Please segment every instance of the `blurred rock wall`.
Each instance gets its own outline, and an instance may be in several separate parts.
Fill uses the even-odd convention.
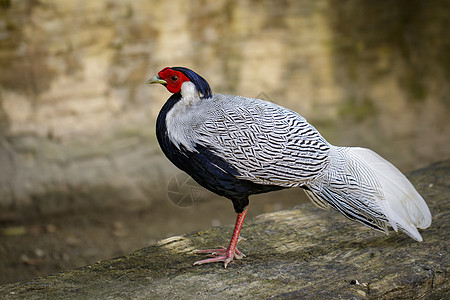
[[[449,87],[450,69],[450,4],[445,1],[338,1],[334,0],[298,1],[222,1],[66,0],[0,0],[0,219],[14,219],[21,213],[47,214],[73,210],[121,206],[140,208],[165,198],[168,179],[178,172],[161,154],[154,135],[154,125],[157,112],[169,95],[163,87],[147,87],[145,81],[166,66],[187,66],[197,71],[209,81],[214,91],[268,99],[297,111],[309,119],[331,143],[342,145],[358,145],[372,148],[405,171],[448,157],[450,153]]]

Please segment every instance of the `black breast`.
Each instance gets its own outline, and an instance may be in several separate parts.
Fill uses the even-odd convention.
[[[254,194],[267,192],[282,189],[283,187],[272,185],[265,185],[257,184],[247,180],[241,180],[236,177],[240,174],[235,169],[222,158],[213,153],[208,146],[198,145],[195,146],[196,152],[189,151],[181,145],[180,149],[176,147],[168,137],[166,122],[166,115],[171,109],[181,98],[181,94],[173,94],[164,105],[159,114],[157,119],[156,130],[157,139],[163,152],[172,163],[192,177],[198,184],[219,195],[229,198],[233,203],[236,212],[240,213],[248,204],[248,196]]]

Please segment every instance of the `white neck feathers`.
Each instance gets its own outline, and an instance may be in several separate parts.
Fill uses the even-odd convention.
[[[182,98],[178,101],[166,115],[166,124],[169,138],[179,149],[182,144],[188,151],[195,151],[192,140],[185,134],[191,130],[185,126],[190,126],[189,121],[192,113],[196,110],[195,106],[201,101],[199,94],[194,84],[189,81],[185,81],[181,87],[181,94]]]

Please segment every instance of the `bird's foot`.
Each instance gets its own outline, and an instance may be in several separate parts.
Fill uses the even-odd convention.
[[[228,264],[229,263],[234,259],[232,258],[241,259],[246,256],[236,248],[234,249],[230,249],[222,247],[221,248],[215,249],[198,250],[194,250],[194,253],[201,254],[209,254],[212,258],[201,260],[194,263],[194,265],[198,265],[216,262],[224,262],[224,267],[226,268]]]
[[[204,254],[209,254],[211,258],[198,261],[193,264],[198,265],[216,262],[224,262],[225,269],[229,263],[235,258],[237,259],[241,259],[246,256],[237,249],[238,242],[244,238],[240,237],[240,233],[248,208],[247,206],[241,213],[238,213],[236,220],[235,229],[234,227],[232,238],[228,247],[229,248],[220,247],[222,248],[216,249],[198,250],[194,250],[195,253]]]

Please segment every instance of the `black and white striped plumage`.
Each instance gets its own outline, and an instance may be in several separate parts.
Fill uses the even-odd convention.
[[[351,219],[356,220],[370,227],[387,233],[387,224],[395,229],[399,228],[418,241],[423,240],[416,228],[427,228],[431,222],[431,215],[425,202],[404,175],[388,162],[369,149],[331,146],[307,120],[295,112],[267,101],[230,95],[212,94],[208,84],[201,76],[186,68],[175,67],[164,69],[148,82],[164,84],[173,94],[162,108],[157,120],[157,137],[163,152],[174,164],[194,178],[199,184],[216,193],[231,199],[237,213],[241,213],[248,204],[248,195],[293,187],[303,187],[312,201],[322,208],[332,207]]]

